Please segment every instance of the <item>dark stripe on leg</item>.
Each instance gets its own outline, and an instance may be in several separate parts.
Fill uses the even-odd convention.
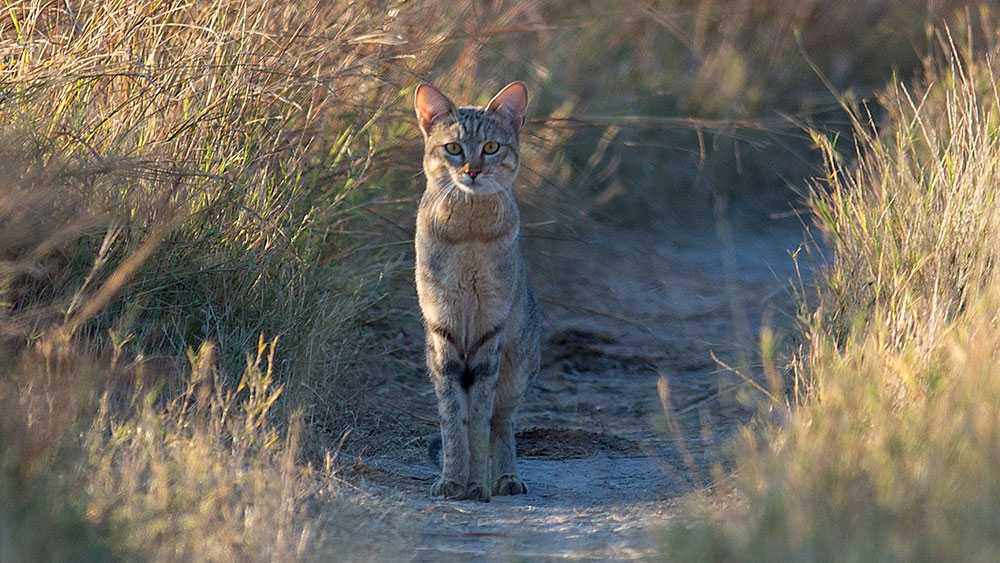
[[[480,336],[470,348],[470,349],[466,351],[467,356],[472,357],[478,350],[481,347],[491,340],[494,337],[499,334],[503,327],[503,325],[498,325]]]
[[[443,338],[453,346],[458,348],[458,344],[455,338],[443,327],[435,325],[428,325],[428,330],[433,333]]]
[[[465,374],[467,371],[466,366],[461,362],[454,360],[450,360],[444,365],[443,372],[446,378],[453,379],[459,379],[464,380]]]
[[[472,385],[488,376],[493,364],[489,362],[485,362],[474,365],[467,365],[463,372],[460,382],[464,390],[468,391],[468,390]]]

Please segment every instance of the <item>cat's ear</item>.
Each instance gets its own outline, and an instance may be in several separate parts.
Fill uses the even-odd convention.
[[[493,97],[487,106],[488,111],[494,112],[503,115],[508,119],[515,129],[515,131],[519,131],[524,124],[528,100],[527,88],[524,82],[520,81],[516,81],[509,84]]]
[[[416,88],[414,99],[415,110],[420,128],[424,135],[428,135],[433,124],[443,118],[455,115],[455,106],[448,98],[432,85],[423,82]]]

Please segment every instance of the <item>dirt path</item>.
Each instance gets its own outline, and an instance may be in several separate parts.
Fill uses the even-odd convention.
[[[711,231],[700,236],[657,236],[627,232],[594,232],[589,240],[561,241],[538,239],[526,241],[533,282],[545,310],[547,330],[542,373],[525,400],[519,420],[518,450],[520,469],[529,489],[529,495],[495,498],[491,503],[447,502],[431,499],[428,493],[437,471],[424,457],[425,439],[435,433],[434,394],[424,379],[405,382],[412,399],[406,408],[420,427],[402,451],[371,461],[385,477],[384,493],[398,499],[400,511],[409,514],[413,560],[632,560],[649,553],[655,544],[648,530],[677,514],[677,498],[708,479],[710,465],[725,461],[718,448],[749,415],[736,399],[740,380],[724,375],[711,355],[733,365],[754,348],[761,320],[771,316],[771,325],[788,326],[791,298],[788,289],[796,271],[790,256],[804,237],[793,221],[771,224],[766,232],[723,232]],[[685,440],[663,430],[665,421],[656,386],[661,374],[670,383],[670,403]],[[419,343],[420,334],[406,334],[405,338]],[[719,394],[720,382],[734,391]]]

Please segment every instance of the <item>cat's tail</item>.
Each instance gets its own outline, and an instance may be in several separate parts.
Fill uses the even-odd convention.
[[[443,467],[443,443],[440,435],[437,435],[429,441],[427,451],[429,460],[439,469]]]

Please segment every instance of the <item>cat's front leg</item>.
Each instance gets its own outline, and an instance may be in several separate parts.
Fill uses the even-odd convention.
[[[498,378],[496,362],[481,362],[468,368],[473,375],[473,381],[468,391],[469,403],[469,425],[468,429],[470,453],[469,468],[469,481],[466,495],[469,500],[490,501],[492,488],[490,478],[490,435],[496,384]]]
[[[469,481],[466,495],[470,500],[490,501],[492,489],[491,476],[491,424],[500,369],[499,344],[500,337],[499,330],[495,330],[493,334],[474,351],[467,360],[467,372],[465,380],[468,384],[469,434],[470,459],[469,464]]]
[[[448,342],[442,342],[434,335],[430,335],[428,339],[427,362],[433,384],[437,395],[441,427],[443,455],[442,474],[431,490],[433,496],[456,499],[465,498],[469,475],[468,407],[466,392],[463,387],[461,378],[465,366]]]
[[[514,425],[516,407],[502,406],[497,404],[494,408],[491,431],[492,494],[497,496],[508,495],[527,494],[527,487],[518,475],[516,468]]]

